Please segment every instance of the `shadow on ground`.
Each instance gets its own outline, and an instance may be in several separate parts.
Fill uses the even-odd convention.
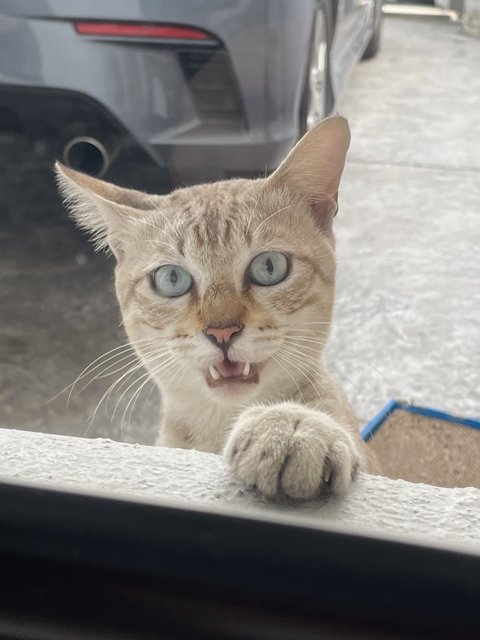
[[[0,426],[76,436],[106,437],[149,444],[153,441],[155,426],[158,422],[159,402],[157,391],[147,384],[130,415],[131,405],[123,417],[127,404],[138,385],[127,388],[143,371],[121,381],[107,401],[99,402],[112,383],[128,369],[92,381],[82,392],[82,387],[105,367],[97,368],[74,389],[67,406],[68,391],[55,395],[75,380],[84,368],[104,353],[126,342],[114,293],[113,260],[104,255],[95,254],[86,239],[67,217],[56,191],[51,165],[31,157],[28,149],[0,145],[0,160],[4,170],[0,180],[0,336]],[[96,418],[90,419],[98,404]]]

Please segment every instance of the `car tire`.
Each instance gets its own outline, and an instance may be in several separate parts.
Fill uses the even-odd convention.
[[[363,54],[362,60],[372,59],[378,53],[380,46],[382,23],[382,0],[376,0],[374,8],[374,28],[372,36]]]
[[[319,121],[328,115],[333,110],[333,98],[331,89],[329,69],[329,52],[330,48],[328,15],[325,8],[319,7],[316,12],[314,25],[313,25],[308,63],[300,109],[300,136],[303,135]]]

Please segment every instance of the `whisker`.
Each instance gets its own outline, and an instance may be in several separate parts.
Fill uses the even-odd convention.
[[[149,376],[142,384],[135,394],[134,396],[135,398],[131,407],[130,411],[130,415],[127,428],[127,432],[129,433],[131,428],[131,423],[133,415],[134,410],[138,399],[139,399],[143,389],[148,383],[152,383],[152,387],[146,397],[149,398],[152,390],[155,386],[151,378]],[[123,419],[122,417],[121,428],[123,428]],[[144,405],[145,408],[145,402]],[[128,410],[128,404],[127,407]]]
[[[311,336],[299,336],[290,334],[286,334],[285,338],[291,338],[291,340],[299,340],[302,342],[309,342],[312,344],[317,344],[323,347],[326,343],[325,340],[316,340]]]
[[[90,373],[94,371],[98,366],[102,366],[104,364],[102,362],[90,371],[85,373],[75,381],[72,385],[67,398],[67,407],[68,407],[76,385],[80,380],[84,378]],[[95,376],[93,379],[88,382],[80,389],[79,393],[89,386],[89,384],[95,380]],[[131,363],[133,363],[137,358],[130,354],[129,357],[132,357]],[[115,366],[114,362],[112,366]]]
[[[292,205],[288,205],[288,206],[282,208],[276,211],[265,218],[262,222],[258,224],[253,233],[257,233],[260,227],[264,224],[270,219],[274,216],[292,207]]]
[[[140,365],[144,366],[143,359],[148,359],[150,356],[159,354],[159,347],[157,344],[151,346],[149,350],[143,353],[141,357],[137,354],[127,356],[121,359],[120,361],[113,363],[90,380],[79,390],[79,394],[83,392],[88,386],[96,380],[112,376],[130,366],[137,361]],[[125,364],[112,371],[108,371],[110,369],[126,359],[130,360]]]
[[[103,370],[92,378],[78,390],[78,396],[94,382],[114,375],[140,361],[139,357],[136,355],[130,355],[128,361],[123,365],[117,368],[110,371],[108,371],[118,363],[111,364],[106,370]]]
[[[374,365],[370,364],[368,365],[386,382],[391,386],[393,386],[391,380],[379,369]]]
[[[292,340],[288,341],[285,341],[284,344],[288,345],[291,347],[300,349],[305,349],[314,353],[317,355],[318,359],[320,359],[321,352],[313,347],[311,347],[307,345],[296,345]],[[322,347],[324,343],[319,343]]]
[[[173,383],[171,384],[175,384],[180,373],[187,370],[185,366],[179,360],[179,366],[177,371],[172,378],[171,382]]]
[[[132,341],[109,351],[100,356],[86,367],[78,376],[74,384],[75,384],[81,379],[103,365],[121,355],[123,355],[129,351],[136,352],[136,348],[142,348],[140,347],[148,348],[157,345],[159,341],[169,339],[168,337],[157,337],[153,338],[150,338],[137,341]],[[102,362],[99,362],[96,366],[92,366],[106,356],[110,354],[117,349],[121,349],[121,351],[111,356]]]
[[[123,428],[125,418],[128,412],[129,406],[131,406],[128,426],[128,430],[130,430],[131,421],[136,403],[143,389],[148,382],[152,381],[152,378],[166,368],[168,369],[176,366],[179,362],[171,362],[174,357],[173,355],[167,362],[163,361],[150,373],[149,372],[147,378],[134,393],[128,402],[124,410],[121,421],[121,428]],[[131,386],[139,382],[144,376],[136,380]],[[113,421],[113,414],[112,419]]]
[[[140,217],[136,215],[126,213],[122,214],[124,218],[135,223],[143,224],[144,226],[148,226],[156,229],[158,228],[154,221],[153,222],[147,218],[148,212],[146,212],[144,216]],[[154,210],[158,211],[159,210],[157,206],[153,200],[151,196],[148,199],[152,206]]]
[[[296,327],[292,328],[295,330],[295,334],[304,334],[308,336],[308,334],[321,335],[327,335],[330,333],[327,331],[322,331],[322,330],[318,328],[312,329],[299,329]],[[289,332],[288,332],[284,334],[287,335],[295,335]]]
[[[114,410],[111,417],[111,421],[113,421],[117,410],[122,400],[131,388],[136,385],[139,381],[144,379],[146,377],[152,377],[158,374],[162,367],[156,369],[151,373],[148,371],[135,380],[123,391],[115,406]],[[162,361],[161,365],[167,365],[175,359],[175,355],[171,355],[166,361]],[[128,403],[127,406],[128,409]]]
[[[247,227],[245,231],[245,236],[247,236],[249,232],[252,221],[253,220],[260,200],[263,194],[264,189],[267,183],[265,179],[263,183],[261,186],[259,194],[254,206],[254,208],[249,220]]]
[[[320,359],[297,349],[290,348],[286,345],[282,345],[282,349],[286,355],[290,357],[300,365],[307,368],[312,373],[323,374],[323,368]],[[321,377],[318,381],[321,388],[326,389],[326,384]]]
[[[131,350],[126,350],[118,353],[113,356],[111,356],[88,371],[81,377],[84,378],[91,374],[96,370],[110,362],[111,363],[97,373],[94,377],[100,377],[108,375],[107,371],[113,367],[115,367],[122,362],[131,358],[139,359],[140,356],[135,349]],[[151,344],[142,345],[147,349],[147,354],[158,348],[156,341],[152,340]],[[131,351],[131,353],[127,352]]]
[[[52,401],[71,387],[74,387],[81,378],[85,376],[91,367],[100,360],[113,352],[121,349],[126,352],[133,349],[132,343],[128,342],[111,349],[98,357],[85,368],[78,376],[73,383],[68,385],[51,398],[48,402]]]
[[[271,355],[272,359],[284,370],[294,383],[298,390],[301,396],[304,403],[306,404],[306,401],[302,391],[301,391],[300,387],[295,379],[288,369],[284,366],[283,366],[281,361],[274,356],[276,355]],[[281,353],[278,354],[278,355],[280,359],[283,359]]]
[[[366,374],[371,372],[364,369],[362,369],[357,366],[352,361],[348,361],[348,368],[354,372],[360,375],[361,378],[368,380],[371,378]],[[389,385],[394,386],[388,378],[379,370],[373,365],[368,366],[377,373],[382,379],[386,381]],[[342,376],[355,388],[355,383],[342,371]]]
[[[140,381],[147,377],[146,383],[149,379],[153,380],[153,376],[160,372],[156,369],[161,369],[164,365],[169,364],[169,362],[173,361],[174,357],[173,354],[167,361],[161,360],[160,364],[151,371],[147,370],[144,374],[134,380],[122,393],[115,406],[112,416],[112,421],[118,408],[124,396],[128,393],[129,389],[136,385]],[[134,397],[137,392],[135,393],[128,402],[124,412],[124,416],[128,408]]]
[[[174,237],[179,238],[179,229],[175,228],[172,222],[166,217],[165,212],[161,210],[153,200],[151,197],[149,200],[157,212],[161,214],[163,222],[169,227],[169,231]],[[157,231],[161,228],[154,226]]]
[[[293,367],[303,375],[310,383],[312,387],[320,400],[322,396],[314,383],[306,371],[298,365],[298,360],[296,365],[295,358],[292,358],[291,354],[286,353],[285,361]],[[277,355],[279,355],[282,350],[280,349]]]
[[[303,364],[308,364],[314,369],[320,372],[321,370],[321,365],[320,360],[317,353],[314,354],[318,357],[315,357],[309,353],[305,353],[298,348],[284,343],[282,346],[282,349]]]
[[[127,404],[124,410],[120,424],[121,430],[123,427],[124,421],[130,405],[132,405],[131,408],[129,422],[128,426],[128,430],[130,430],[131,421],[133,413],[134,408],[137,400],[146,384],[152,381],[152,379],[147,371],[145,380],[135,392],[130,399]],[[137,383],[145,377],[145,375],[134,381],[132,386]],[[113,422],[114,413],[112,416],[112,420]]]
[[[147,370],[149,366],[150,366],[159,360],[163,359],[166,355],[170,355],[170,351],[168,347],[164,346],[160,349],[157,344],[157,348],[156,348],[149,352],[148,357],[144,357],[144,359],[139,359],[139,365],[138,367],[134,365],[131,369],[131,371],[119,386],[117,390],[119,393],[129,381],[129,379],[138,369],[143,368]],[[106,407],[108,411],[108,398],[107,400]]]
[[[113,382],[107,390],[102,396],[100,400],[97,404],[89,422],[89,426],[86,433],[87,433],[91,427],[101,405],[104,400],[107,399],[106,406],[107,411],[108,409],[108,398],[116,387],[121,383],[123,387],[123,381],[127,382],[129,377],[131,377],[135,372],[144,367],[144,362],[139,361],[139,362],[130,368],[115,381]],[[147,361],[145,364],[149,364],[151,361]]]
[[[158,391],[158,387],[156,384],[153,380],[150,380],[150,381],[152,385],[147,395],[143,405],[143,410],[145,410],[148,403],[150,399],[152,392],[157,389]]]
[[[104,365],[107,362],[129,351],[134,351],[136,346],[140,346],[154,340],[150,339],[145,339],[135,342],[128,342],[108,351],[97,358],[92,362],[79,374],[74,383],[71,384],[72,388],[84,377],[99,367]],[[119,351],[102,362],[98,362],[113,352],[115,351]],[[98,364],[93,367],[97,362]]]
[[[83,435],[86,436],[89,432],[92,426],[98,412],[104,400],[107,399],[120,382],[126,378],[124,377],[129,377],[137,371],[142,368],[142,364],[138,363],[137,365],[132,367],[109,386],[109,387],[104,393],[97,404],[89,420],[89,423],[87,429]],[[105,408],[108,410],[108,400]]]
[[[149,201],[153,208],[156,212],[161,214],[162,219],[163,223],[167,225],[170,229],[170,233],[174,236],[178,236],[178,230],[173,225],[171,221],[165,214],[165,211],[162,211],[154,201],[152,196],[151,198],[150,196]],[[135,222],[139,223],[151,228],[157,232],[163,232],[163,229],[156,223],[156,219],[148,219],[144,217],[140,218],[135,216],[130,216],[130,219]]]
[[[179,366],[176,371],[173,375],[169,380],[169,385],[172,386],[175,384],[179,375],[182,371],[187,371],[188,374],[188,370],[183,363],[179,360],[178,362]]]

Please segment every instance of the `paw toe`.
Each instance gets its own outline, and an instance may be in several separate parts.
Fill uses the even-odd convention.
[[[311,451],[305,451],[303,447],[296,447],[290,452],[289,456],[285,459],[279,478],[279,492],[290,498],[297,499],[311,499],[319,495],[322,482],[322,464],[317,461],[312,461]]]
[[[345,494],[349,488],[358,471],[359,461],[355,451],[350,443],[342,441],[335,441],[329,449],[328,457],[326,462],[325,469],[329,471],[329,478],[327,482],[330,491],[337,495]]]

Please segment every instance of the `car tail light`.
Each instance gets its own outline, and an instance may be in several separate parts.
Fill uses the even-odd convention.
[[[215,41],[209,34],[201,30],[193,28],[181,26],[158,24],[145,24],[118,22],[76,21],[75,24],[76,31],[81,35],[114,37],[131,38],[141,38],[175,40]]]

